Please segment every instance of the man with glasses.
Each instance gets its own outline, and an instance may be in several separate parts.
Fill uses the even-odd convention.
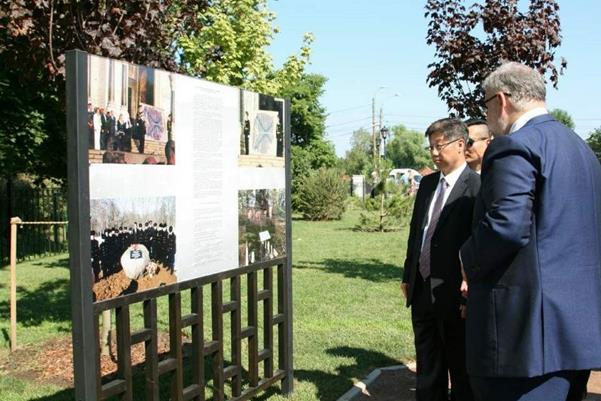
[[[470,235],[474,201],[479,190],[480,178],[466,164],[464,151],[468,135],[466,126],[461,120],[446,118],[435,122],[426,130],[431,158],[440,171],[423,177],[417,192],[411,223],[401,288],[411,310],[417,359],[416,395],[417,401],[448,401],[448,376],[451,381],[451,400],[464,401],[473,400],[465,365],[465,322],[461,314],[463,299],[461,292],[462,279],[458,253],[460,247]]]
[[[469,136],[467,140],[465,155],[468,166],[474,171],[479,174],[481,173],[482,161],[485,152],[492,139],[486,121],[481,119],[473,118],[464,121],[468,128],[468,134]]]
[[[476,399],[488,401],[582,400],[590,368],[601,368],[601,165],[583,139],[547,114],[545,103],[545,83],[537,71],[519,63],[506,63],[491,73],[483,83],[488,124],[495,138],[488,148],[483,161],[482,189],[475,206],[475,226],[472,236],[461,248],[461,258],[469,286],[466,329],[467,367]]]

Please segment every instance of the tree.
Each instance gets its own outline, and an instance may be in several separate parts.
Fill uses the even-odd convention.
[[[386,146],[386,158],[392,161],[393,166],[397,168],[410,168],[419,169],[423,167],[431,165],[431,160],[429,154],[424,147],[425,142],[424,137],[420,132],[409,130],[404,125],[398,125],[392,128],[393,137]]]
[[[280,70],[275,69],[267,49],[278,30],[272,25],[276,15],[267,8],[267,0],[214,0],[209,7],[197,14],[197,23],[205,28],[182,36],[178,42],[182,50],[181,59],[187,73],[194,76],[199,76],[212,81],[239,86],[269,95],[279,95],[282,89],[299,82],[310,55],[310,46],[314,36],[306,33],[298,55],[291,55]]]
[[[178,71],[176,40],[184,31],[200,29],[193,15],[207,7],[207,1],[179,0],[150,0],[143,2],[120,2],[116,1],[78,2],[23,0],[3,1],[0,5],[0,78],[3,94],[2,100],[18,106],[11,112],[3,114],[3,126],[0,130],[0,165],[12,167],[2,170],[0,174],[8,178],[19,172],[32,172],[40,178],[51,177],[62,179],[66,176],[65,141],[64,63],[66,50],[77,48],[99,56],[118,57],[131,62],[148,65],[174,71]]]
[[[373,158],[371,133],[365,129],[361,128],[354,131],[351,140],[351,149],[347,151],[341,162],[341,167],[347,175],[361,174],[369,176],[373,170]]]
[[[555,59],[555,49],[561,45],[559,10],[559,6],[555,0],[531,0],[527,12],[518,11],[518,0],[486,0],[481,4],[476,3],[466,8],[463,0],[427,0],[425,17],[429,19],[426,43],[435,47],[435,61],[428,65],[430,71],[427,77],[427,81],[430,87],[437,87],[439,95],[446,103],[452,114],[462,117],[481,117],[483,96],[480,86],[486,76],[504,60],[522,62],[536,69],[542,74],[548,73],[553,86],[557,88],[558,78],[568,63],[562,58],[559,72],[553,63]]]
[[[601,162],[601,127],[593,131],[589,136],[587,140],[588,144],[596,155],[600,162]]]
[[[291,145],[291,160],[292,184],[291,193],[292,191],[292,202],[293,208],[297,209],[300,189],[299,184],[307,177],[320,168],[330,168],[336,166],[337,160],[333,144],[322,139],[317,139],[307,146]]]
[[[281,89],[280,96],[291,99],[291,144],[302,146],[309,145],[312,141],[323,138],[325,130],[326,111],[319,101],[324,92],[323,88],[328,78],[318,74],[303,74],[300,80],[289,85]]]
[[[555,119],[563,124],[567,127],[573,130],[575,129],[575,125],[573,120],[572,118],[567,111],[559,109],[554,109],[548,114],[551,114]]]

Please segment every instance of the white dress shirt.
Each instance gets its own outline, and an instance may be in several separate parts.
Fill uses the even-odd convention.
[[[441,172],[440,178],[435,192],[433,195],[429,206],[427,223],[424,228],[422,235],[422,250],[424,243],[425,237],[430,223],[433,211],[434,204],[437,197],[441,189],[441,182],[443,177],[444,179],[448,186],[447,185],[446,191],[443,198],[443,209],[446,203],[451,192],[463,171],[467,166],[467,164],[465,161],[460,167],[454,170],[446,176]]]
[[[520,129],[530,120],[541,115],[548,114],[548,111],[543,107],[538,107],[528,111],[521,116],[514,122],[510,128],[509,133],[510,134]]]

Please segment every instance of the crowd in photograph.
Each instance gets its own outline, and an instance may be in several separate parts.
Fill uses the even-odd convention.
[[[176,235],[172,226],[162,223],[149,221],[143,224],[135,222],[129,227],[108,228],[101,232],[91,231],[91,258],[95,281],[121,271],[120,258],[131,244],[142,244],[148,249],[151,260],[161,264],[173,273],[176,248]]]
[[[144,153],[144,149],[146,132],[146,124],[140,111],[132,121],[128,112],[123,108],[117,113],[109,108],[93,107],[91,103],[88,103],[88,129],[90,140],[90,147],[99,150],[132,152],[132,138],[134,141],[137,152]]]

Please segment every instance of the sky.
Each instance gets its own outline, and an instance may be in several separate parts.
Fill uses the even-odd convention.
[[[269,8],[277,14],[275,25],[280,29],[269,50],[278,68],[290,54],[299,52],[304,32],[313,32],[316,41],[312,44],[311,64],[306,72],[322,74],[328,78],[321,101],[327,112],[326,138],[335,144],[337,154],[342,157],[349,148],[352,131],[361,128],[371,130],[371,102],[375,98],[377,116],[382,107],[384,124],[388,126],[399,124],[423,132],[431,122],[448,115],[446,104],[438,98],[437,90],[427,86],[428,64],[434,60],[434,48],[426,44],[427,22],[424,16],[424,1],[412,0],[361,0],[353,1],[331,0],[268,0]],[[559,0],[562,44],[555,52],[557,67],[562,56],[567,59],[568,67],[559,80],[559,89],[554,89],[551,84],[547,84],[547,105],[549,109],[559,108],[567,111],[576,123],[575,131],[584,138],[601,125],[601,33],[598,22],[601,11],[601,0]],[[527,6],[528,1],[522,0],[520,6]]]

